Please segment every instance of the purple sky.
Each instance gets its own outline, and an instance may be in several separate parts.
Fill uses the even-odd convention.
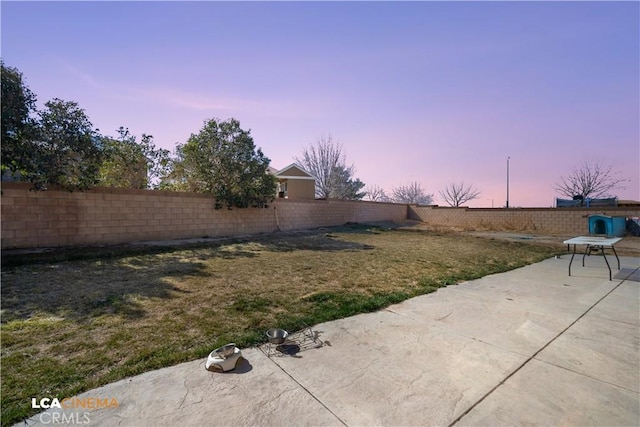
[[[639,2],[345,2],[239,2],[1,2],[2,57],[6,65],[19,68],[41,104],[54,97],[78,102],[102,134],[115,135],[119,126],[128,127],[133,134],[151,133],[157,146],[171,149],[199,131],[206,118],[237,118],[277,168],[285,167],[321,136],[328,134],[344,145],[348,162],[355,164],[357,178],[390,192],[393,187],[417,181],[442,204],[438,192],[454,181],[475,185],[482,193],[470,206],[499,207],[506,203],[506,157],[510,156],[510,207],[553,206],[556,182],[586,161],[602,161],[630,181],[616,195],[622,199],[640,199],[640,45]]]

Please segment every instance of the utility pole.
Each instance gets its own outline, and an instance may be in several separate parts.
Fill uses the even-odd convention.
[[[507,184],[506,191],[507,189],[506,200],[506,208],[509,208],[509,163],[510,157],[507,157]]]

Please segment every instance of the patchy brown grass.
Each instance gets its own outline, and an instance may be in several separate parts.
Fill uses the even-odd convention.
[[[413,296],[433,291],[441,286],[519,267],[554,255],[559,249],[518,242],[497,241],[460,234],[394,230],[354,226],[332,229],[328,232],[280,234],[248,240],[197,246],[113,251],[84,249],[64,258],[53,254],[8,261],[2,272],[2,425],[10,424],[32,414],[30,397],[65,397],[141,372],[206,356],[212,349],[231,341],[246,346],[262,343],[264,331],[273,325],[293,330],[304,322],[310,324],[377,309]]]

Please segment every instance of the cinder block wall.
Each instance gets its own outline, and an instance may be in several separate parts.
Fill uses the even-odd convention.
[[[135,241],[240,235],[275,231],[279,228],[284,231],[339,225],[349,222],[363,222],[407,219],[407,205],[330,200],[326,201],[278,199],[266,209],[214,209],[214,200],[206,195],[195,193],[181,193],[161,191],[98,188],[82,192],[69,192],[52,189],[44,192],[29,191],[30,185],[26,183],[3,183],[1,201],[2,234],[1,239],[1,248],[26,248],[125,243]]]
[[[408,218],[422,221],[430,225],[458,227],[471,230],[503,230],[528,231],[552,234],[581,235],[588,234],[588,215],[595,214],[602,214],[611,216],[640,217],[640,209],[619,207],[613,208],[501,208],[494,209],[484,208],[458,208],[422,206],[408,206]]]

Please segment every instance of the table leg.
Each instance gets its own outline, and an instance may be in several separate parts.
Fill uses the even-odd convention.
[[[585,258],[587,254],[588,251],[589,255],[591,254],[591,245],[587,244],[585,250],[583,254],[582,263],[583,268],[585,265]]]
[[[572,257],[571,257],[568,269],[569,269],[569,276],[571,276],[571,268],[572,262],[574,258],[576,250],[576,246],[574,243],[573,248],[573,250]]]
[[[620,270],[620,261],[616,251],[615,250],[614,246],[612,244],[611,249],[612,249],[617,260],[618,266],[618,270]]]
[[[603,247],[601,247],[602,254],[604,258],[606,263],[609,270],[609,279],[611,282],[612,278],[612,275],[611,268],[606,257],[606,255]]]

